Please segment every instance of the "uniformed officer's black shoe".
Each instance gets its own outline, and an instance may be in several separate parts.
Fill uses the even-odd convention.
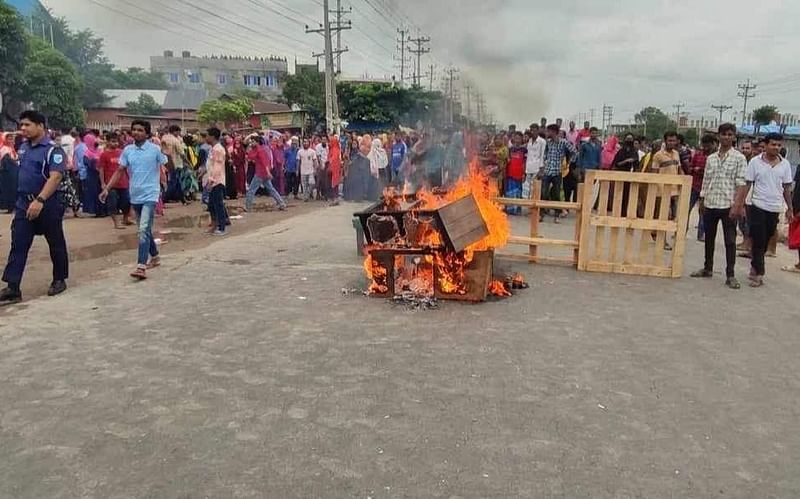
[[[8,286],[7,288],[0,290],[0,307],[13,304],[18,303],[22,301],[22,295],[20,289],[12,289]]]
[[[64,280],[60,280],[58,281],[53,281],[51,285],[48,290],[48,296],[55,296],[64,292],[68,288]]]

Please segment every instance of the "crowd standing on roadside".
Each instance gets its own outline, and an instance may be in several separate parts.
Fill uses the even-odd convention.
[[[384,187],[392,186],[413,192],[420,187],[445,188],[464,174],[469,160],[476,157],[502,197],[531,198],[535,180],[541,180],[541,199],[577,201],[577,189],[589,170],[606,169],[618,171],[690,175],[692,179],[691,208],[698,207],[697,239],[705,242],[705,266],[692,277],[713,277],[713,259],[717,227],[722,224],[726,253],[726,286],[737,290],[740,286],[735,274],[736,252],[751,259],[750,286],[764,285],[764,256],[775,256],[776,228],[781,215],[791,223],[800,204],[781,136],[775,134],[736,143],[736,126],[723,123],[716,134],[704,135],[695,150],[676,132],[667,132],[661,140],[649,141],[631,134],[602,138],[599,130],[586,121],[580,129],[571,121],[565,130],[562,119],[550,124],[545,117],[522,132],[512,126],[506,131],[465,131],[456,129],[395,131],[375,135],[350,133],[301,137],[278,131],[228,132],[215,128],[188,132],[175,125],[157,132],[145,121],[134,121],[129,129],[106,131],[79,129],[49,131],[43,115],[29,110],[20,117],[20,132],[0,134],[0,208],[14,214],[11,249],[3,277],[8,286],[0,294],[0,305],[21,301],[20,283],[34,235],[47,237],[54,269],[49,295],[63,293],[69,270],[61,218],[68,209],[74,217],[109,217],[115,229],[138,226],[139,251],[132,277],[145,280],[148,271],[161,265],[153,228],[154,218],[163,214],[165,202],[189,204],[199,201],[210,214],[209,235],[225,236],[232,222],[225,201],[243,198],[242,213],[252,212],[259,192],[271,197],[278,210],[287,210],[287,199],[329,202],[378,200]],[[662,193],[658,202],[668,203],[670,218],[676,216],[676,193]],[[568,212],[541,210],[541,221],[549,214],[557,224]],[[628,212],[628,188],[622,192],[624,210]],[[509,215],[522,214],[520,207],[508,207]],[[744,240],[736,246],[737,226]],[[800,250],[798,264],[784,270],[800,271]],[[595,204],[598,186],[593,186]]]

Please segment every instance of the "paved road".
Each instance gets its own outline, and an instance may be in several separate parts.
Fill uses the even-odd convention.
[[[776,272],[765,289],[730,292],[721,281],[667,280],[577,273],[569,268],[514,266],[528,275],[532,289],[505,301],[469,306],[447,303],[438,311],[406,311],[379,300],[341,294],[341,288],[361,284],[360,261],[355,257],[349,205],[292,218],[255,232],[167,258],[165,265],[146,283],[131,284],[122,268],[54,299],[36,299],[0,322],[0,497],[46,498],[215,497],[321,498],[458,497],[797,497],[800,493],[800,412],[798,276]],[[689,245],[689,269],[699,264],[700,246]]]

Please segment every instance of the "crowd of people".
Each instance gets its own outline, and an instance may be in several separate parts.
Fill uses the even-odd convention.
[[[276,131],[226,132],[214,127],[188,133],[175,125],[163,130],[152,130],[148,121],[134,121],[129,129],[107,131],[76,129],[65,131],[47,130],[46,118],[36,111],[26,111],[20,118],[20,133],[0,136],[0,208],[14,213],[11,250],[3,279],[9,286],[0,293],[0,305],[21,301],[20,284],[32,238],[39,233],[47,238],[54,266],[50,296],[64,292],[68,270],[61,218],[67,209],[76,217],[109,217],[116,230],[138,223],[139,253],[132,277],[145,280],[147,270],[161,265],[152,231],[154,217],[163,213],[164,203],[202,203],[210,214],[209,235],[226,236],[231,219],[225,201],[242,198],[241,211],[252,212],[259,191],[272,198],[278,210],[286,210],[288,197],[309,202],[371,201],[379,199],[384,188],[393,184],[413,192],[420,187],[445,187],[463,175],[469,158],[477,158],[502,197],[531,198],[533,182],[540,179],[542,199],[577,201],[578,185],[585,181],[587,171],[595,169],[692,175],[691,208],[700,207],[697,239],[706,241],[706,265],[694,277],[711,277],[717,224],[722,224],[726,247],[728,287],[740,287],[734,275],[737,223],[745,238],[737,250],[752,259],[750,282],[755,287],[763,284],[765,254],[774,254],[777,213],[787,208],[786,221],[793,220],[799,189],[791,197],[792,175],[780,135],[736,142],[736,126],[723,124],[716,134],[703,136],[699,147],[693,150],[682,136],[672,131],[652,142],[632,134],[601,139],[600,131],[587,122],[579,130],[573,121],[565,128],[561,120],[549,124],[545,118],[522,131],[513,126],[498,133],[454,129],[393,131],[376,135],[349,133],[300,137]],[[568,214],[556,209],[551,213],[555,224]],[[520,207],[507,207],[509,214],[521,214]],[[675,216],[675,200],[670,198],[670,216]],[[628,189],[622,193],[626,211]]]

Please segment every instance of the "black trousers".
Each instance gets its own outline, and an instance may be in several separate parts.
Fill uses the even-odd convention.
[[[286,172],[286,195],[292,194],[297,198],[300,184],[300,180],[298,172]]]
[[[733,277],[736,257],[736,230],[737,224],[736,220],[730,218],[730,208],[718,209],[705,208],[703,215],[703,226],[705,230],[705,270],[709,271],[713,271],[714,262],[715,244],[718,225],[721,221],[723,231],[726,254],[726,277]]]
[[[765,263],[764,259],[769,241],[776,232],[779,214],[761,209],[752,204],[750,211],[750,218],[749,223],[750,235],[752,242],[752,266],[758,276],[765,276]]]
[[[35,220],[28,220],[26,214],[30,202],[21,195],[18,195],[11,230],[12,242],[2,280],[12,286],[20,286],[27,262],[29,250],[36,235],[43,235],[47,241],[53,266],[53,281],[67,280],[69,263],[66,242],[64,236],[62,221],[64,212],[64,208],[54,196],[46,201],[40,214]]]

